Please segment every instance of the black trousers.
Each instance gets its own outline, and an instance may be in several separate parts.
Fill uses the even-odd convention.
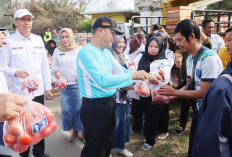
[[[192,123],[190,129],[189,144],[188,152],[188,156],[191,157],[192,150],[195,134],[196,130],[197,120],[195,116],[193,116],[192,119]]]
[[[153,105],[152,102],[152,98],[150,97],[140,97],[140,100],[134,99],[132,99],[132,109],[131,107],[132,114],[134,121],[134,123],[132,127],[132,130],[136,132],[140,131],[143,127],[144,132],[144,134],[146,141],[149,145],[154,145],[155,143],[155,138],[157,134],[158,119],[158,115],[160,110]],[[145,117],[144,128],[142,124],[142,117],[143,113],[145,114]]]
[[[180,127],[181,127],[185,128],[188,121],[189,113],[189,112],[191,105],[186,102],[186,99],[181,99],[180,103],[181,101],[181,108],[180,123]]]
[[[85,145],[81,153],[81,157],[109,157],[113,141],[115,125],[115,96],[110,96],[112,97],[102,98],[91,99],[89,98],[83,98],[82,101],[82,106],[80,111],[80,115],[83,126],[84,127]]]
[[[167,104],[161,109],[160,110],[158,118],[158,129],[157,129],[159,133],[166,133],[168,132],[169,116],[169,104]]]
[[[33,156],[38,157],[42,157],[45,151],[45,142],[43,138],[40,142],[35,145],[33,145]],[[33,99],[33,101],[40,103],[44,105],[44,95],[40,95],[42,96],[38,96]],[[20,154],[21,157],[27,157],[29,156],[30,146],[25,152],[21,153]]]

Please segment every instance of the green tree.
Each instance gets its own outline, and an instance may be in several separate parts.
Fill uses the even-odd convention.
[[[41,1],[37,0],[32,0],[29,2],[25,2],[23,6],[25,7],[23,8],[28,8],[31,13],[35,16],[35,19],[33,25],[33,29],[32,31],[37,34],[43,35],[44,32],[47,27],[49,27],[53,29],[57,29],[58,27],[62,27],[62,28],[66,27],[74,29],[82,30],[82,28],[80,23],[82,20],[86,20],[84,16],[80,14],[81,11],[78,7],[77,2],[75,2],[68,0],[45,0]]]
[[[232,6],[231,0],[223,0],[223,1],[209,5],[207,8],[207,10],[231,10]]]
[[[17,3],[17,7],[16,4],[11,2],[12,1],[6,0],[0,0],[0,11],[1,9],[0,16],[0,27],[4,27],[8,29],[8,30],[12,30],[13,28],[12,29],[13,21],[13,16],[14,8],[16,8],[22,3]]]

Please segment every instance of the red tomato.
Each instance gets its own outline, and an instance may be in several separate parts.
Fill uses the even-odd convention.
[[[6,133],[3,138],[4,138],[4,142],[10,144],[16,143],[15,142],[16,140],[16,136],[12,135],[14,134]]]
[[[45,115],[44,106],[40,104],[36,104],[35,106],[34,104],[35,115],[40,115],[38,116],[43,117]]]
[[[154,95],[157,94],[157,90],[153,90],[153,93]]]
[[[33,115],[31,111],[27,110],[25,110],[22,114],[22,118],[24,122],[25,120],[26,125],[28,123],[31,123],[31,119],[33,118]]]
[[[53,112],[49,110],[47,110],[45,114],[46,114],[47,119],[49,123],[53,120],[54,116]]]
[[[52,128],[52,132],[53,130],[54,132],[57,127],[57,123],[54,119],[50,124],[50,127]]]
[[[158,101],[158,97],[155,95],[154,94],[153,99],[154,101]]]
[[[19,143],[18,143],[14,145],[14,150],[20,153],[23,152],[25,152],[28,148],[30,146],[26,145],[23,145]]]
[[[141,96],[142,95],[145,95],[147,93],[145,92],[147,91],[144,90],[140,91]]]
[[[170,99],[169,98],[168,96],[163,96],[163,101],[166,103],[168,103]]]
[[[35,86],[38,87],[39,83],[38,85],[38,80],[36,79],[34,79],[32,80]]]
[[[43,137],[42,137],[41,133],[37,133],[33,135],[33,145],[37,144],[38,142],[42,140]]]
[[[14,135],[18,135],[23,129],[22,124],[17,121],[12,121],[11,123],[10,121],[8,128],[10,133],[12,133]]]
[[[49,125],[45,127],[41,132],[41,133],[43,137],[47,137],[51,134],[52,130],[52,129]]]
[[[7,148],[14,149],[14,144],[9,144],[7,143],[5,144]]]
[[[26,133],[23,134],[19,136],[19,140],[20,144],[26,145],[30,145],[32,142],[32,136],[31,136]]]
[[[26,132],[28,135],[32,135],[32,123],[28,123],[27,125],[26,123],[26,127],[25,130],[26,128]]]

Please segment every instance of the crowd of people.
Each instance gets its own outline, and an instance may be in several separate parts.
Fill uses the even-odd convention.
[[[104,16],[97,18],[92,27],[92,40],[88,40],[86,32],[79,33],[69,28],[60,28],[52,33],[48,27],[42,40],[40,36],[31,33],[32,25],[34,16],[27,9],[18,9],[14,15],[14,23],[17,27],[17,31],[8,37],[0,31],[0,103],[0,145],[4,146],[3,137],[3,121],[19,115],[25,102],[21,88],[22,83],[27,76],[37,78],[39,82],[39,89],[33,92],[33,100],[44,105],[44,98],[49,100],[53,99],[52,88],[52,75],[56,80],[65,79],[68,87],[59,90],[61,98],[62,128],[65,131],[73,130],[67,141],[72,142],[80,131],[82,132],[84,147],[81,153],[81,157],[106,157],[120,155],[130,157],[134,154],[125,148],[125,144],[130,142],[130,135],[143,131],[145,142],[141,147],[142,150],[149,150],[155,147],[156,139],[165,140],[169,135],[168,131],[169,117],[169,105],[178,100],[181,104],[180,127],[175,131],[179,136],[185,131],[188,120],[190,107],[194,110],[190,130],[188,156],[193,157],[218,156],[231,156],[232,126],[231,104],[232,68],[231,60],[232,48],[232,27],[226,30],[226,42],[218,35],[214,34],[214,20],[206,19],[200,24],[195,21],[187,19],[177,23],[174,33],[175,37],[171,38],[161,25],[156,32],[152,25],[149,35],[145,36],[139,27],[137,33],[127,39],[117,27],[115,21],[109,17]],[[45,144],[44,139],[37,144],[33,146],[33,157],[48,157],[45,153]],[[147,85],[150,94],[145,96],[137,92],[135,86],[142,82]],[[12,93],[9,92],[5,77],[10,75]],[[19,154],[23,157],[28,157],[30,148],[26,151]],[[163,99],[156,99],[156,96],[165,96],[169,99],[166,103]],[[47,56],[53,56],[50,69]],[[130,123],[130,108],[134,123]]]

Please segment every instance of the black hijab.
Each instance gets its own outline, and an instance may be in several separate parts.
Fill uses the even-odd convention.
[[[150,64],[155,60],[165,59],[165,53],[167,46],[167,38],[164,38],[164,44],[162,40],[155,36],[151,37],[153,38],[150,38],[145,47],[145,52],[141,52],[143,53],[143,55],[139,62],[138,66],[138,70],[144,70],[149,73],[150,71]],[[150,43],[153,40],[157,41],[159,48],[159,50],[157,54],[156,55],[152,55],[148,53],[148,47]]]

